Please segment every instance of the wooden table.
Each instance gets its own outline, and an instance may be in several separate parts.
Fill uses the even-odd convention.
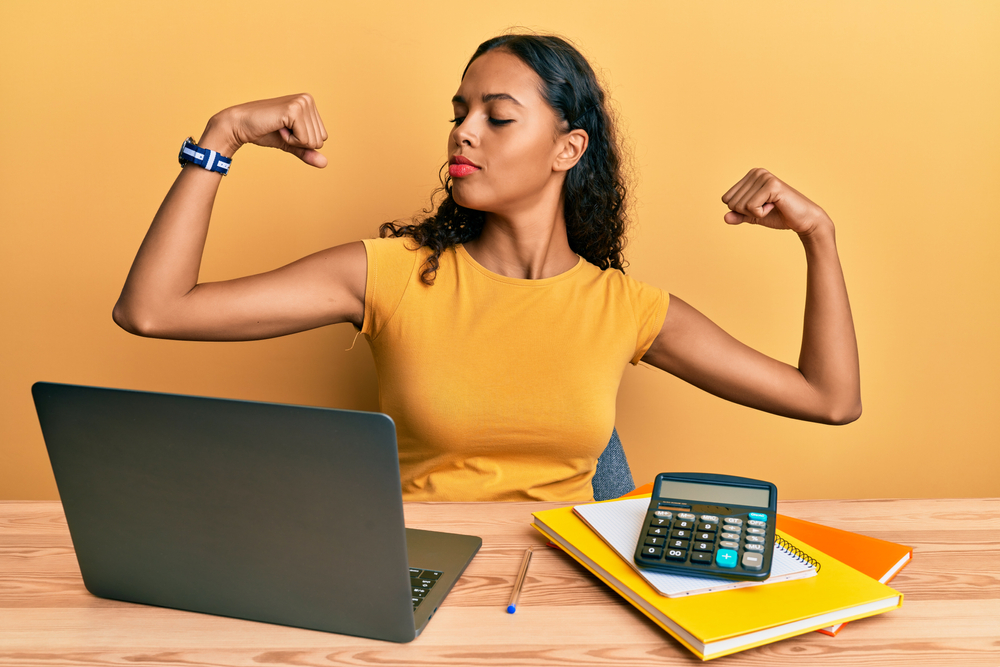
[[[537,549],[516,615],[504,610],[525,546],[544,544],[530,524],[530,512],[559,505],[552,503],[415,503],[405,506],[408,526],[477,534],[484,538],[483,548],[419,639],[410,644],[397,644],[99,599],[84,589],[60,504],[56,502],[0,501],[0,665],[23,667],[45,665],[242,665],[260,667],[279,665],[476,665],[520,666],[697,664],[699,660],[567,556],[546,546]],[[891,584],[905,595],[903,608],[849,624],[836,638],[812,633],[716,660],[713,664],[766,665],[975,665],[1000,666],[1000,499],[939,499],[929,500],[783,501],[778,512],[914,546],[914,559]]]

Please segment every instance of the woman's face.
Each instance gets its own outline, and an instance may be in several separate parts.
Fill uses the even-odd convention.
[[[542,199],[555,187],[560,193],[566,165],[560,155],[564,153],[568,135],[559,132],[556,113],[541,96],[541,79],[532,69],[517,57],[503,50],[492,50],[471,63],[453,100],[455,119],[448,146],[453,199],[460,205],[467,208],[504,214],[514,214]],[[475,166],[456,164],[457,155]],[[584,132],[583,147],[587,146]]]

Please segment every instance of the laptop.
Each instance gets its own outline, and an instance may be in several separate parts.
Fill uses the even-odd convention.
[[[420,633],[481,546],[479,537],[405,528],[394,423],[386,414],[39,382],[31,390],[86,589],[99,597],[399,642],[411,641]]]

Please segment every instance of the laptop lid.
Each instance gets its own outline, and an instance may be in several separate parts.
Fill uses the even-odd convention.
[[[32,393],[84,582],[89,591],[101,597],[395,641],[410,641],[416,636],[394,423],[384,414],[48,383],[35,383]],[[464,536],[464,553],[451,557],[464,568],[480,545],[480,539]],[[443,586],[438,598],[445,594],[460,572]]]

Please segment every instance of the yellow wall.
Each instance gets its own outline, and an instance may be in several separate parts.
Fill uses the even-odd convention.
[[[17,0],[0,4],[0,304],[0,498],[55,498],[56,491],[30,397],[30,383],[42,380],[374,410],[377,406],[373,366],[366,345],[345,325],[263,342],[219,344],[157,341],[130,336],[112,324],[111,309],[146,227],[179,168],[175,159],[182,138],[200,133],[210,115],[233,103],[303,91],[314,94],[329,131],[330,168],[314,171],[287,155],[250,146],[241,150],[218,198],[201,279],[219,279],[269,269],[326,246],[375,235],[379,222],[409,215],[425,205],[446,152],[450,100],[467,59],[480,42],[512,24],[560,33],[576,41],[604,76],[625,122],[636,163],[637,224],[628,251],[632,274],[684,297],[746,343],[792,363],[797,357],[804,292],[804,254],[792,234],[723,224],[720,196],[751,167],[765,166],[826,208],[835,221],[859,335],[865,414],[844,428],[798,423],[722,402],[652,368],[627,369],[620,393],[618,427],[640,484],[662,470],[705,470],[761,477],[776,482],[783,497],[1000,496],[1000,272],[997,192],[1000,179],[1000,6],[993,2],[607,2],[510,0],[496,3],[390,2],[377,3],[275,2],[62,3]]]

